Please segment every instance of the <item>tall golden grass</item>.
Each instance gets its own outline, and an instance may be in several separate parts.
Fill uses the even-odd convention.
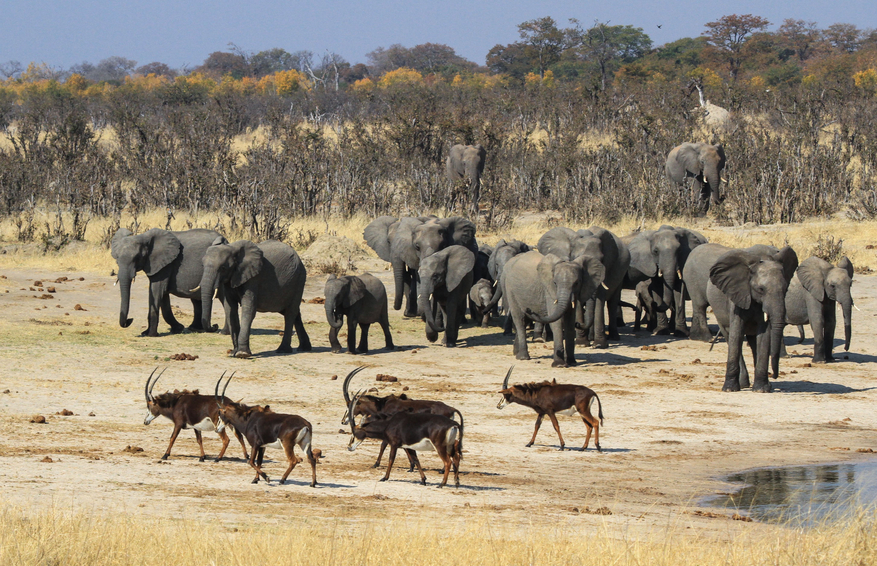
[[[276,525],[240,526],[234,528],[206,518],[168,520],[122,514],[92,515],[54,510],[35,512],[7,506],[0,511],[0,562],[6,566],[33,565],[95,566],[172,564],[176,566],[289,564],[436,565],[446,566],[565,564],[636,565],[784,565],[845,566],[877,563],[877,532],[873,519],[861,512],[840,524],[801,530],[745,525],[736,536],[716,538],[679,525],[634,535],[605,527],[509,527],[490,517],[437,524],[406,520],[349,523],[331,519],[280,517]]]

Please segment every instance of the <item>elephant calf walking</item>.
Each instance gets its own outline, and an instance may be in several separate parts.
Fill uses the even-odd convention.
[[[329,339],[333,352],[340,352],[341,346],[338,340],[338,331],[342,327],[344,315],[348,321],[347,349],[349,354],[367,353],[369,349],[368,344],[368,331],[371,324],[378,323],[383,330],[385,338],[385,349],[390,350],[394,349],[388,318],[388,303],[386,290],[382,282],[372,275],[367,273],[359,276],[336,277],[333,273],[327,280],[324,291],[326,317],[330,326]],[[356,326],[360,327],[361,335],[358,350],[356,346]]]

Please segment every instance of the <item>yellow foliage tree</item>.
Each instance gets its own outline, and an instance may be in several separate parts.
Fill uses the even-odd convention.
[[[687,73],[687,75],[692,78],[697,78],[701,79],[703,86],[706,88],[714,89],[722,86],[722,79],[718,74],[709,68],[700,66]]]
[[[874,94],[877,89],[877,70],[870,68],[853,74],[853,79],[856,86],[861,89],[870,94]]]
[[[306,77],[301,73],[295,70],[290,70],[286,71],[279,71],[274,74],[274,85],[276,94],[282,96],[288,95],[296,91],[300,90],[304,83],[306,83]]]
[[[67,89],[73,93],[80,94],[88,87],[89,83],[83,76],[77,73],[72,73],[67,79],[64,84]]]
[[[399,68],[385,73],[378,82],[378,86],[382,88],[387,88],[391,86],[407,84],[423,84],[423,76],[416,70],[406,67]]]

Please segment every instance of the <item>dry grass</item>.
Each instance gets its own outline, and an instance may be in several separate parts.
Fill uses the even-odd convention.
[[[381,565],[408,564],[474,565],[489,564],[569,564],[674,565],[684,563],[703,565],[779,564],[820,565],[873,564],[877,558],[877,531],[873,522],[862,514],[840,526],[827,526],[806,531],[748,526],[729,541],[714,540],[677,525],[635,538],[623,532],[609,533],[604,527],[595,532],[579,532],[574,528],[511,528],[489,517],[440,525],[394,522],[378,524],[346,523],[330,519],[315,521],[285,517],[277,526],[224,526],[211,519],[160,520],[131,515],[89,516],[55,510],[35,514],[7,506],[0,514],[0,562],[5,565],[57,564],[94,566],[123,564],[148,565],[159,563],[180,565],[229,564],[372,564]]]

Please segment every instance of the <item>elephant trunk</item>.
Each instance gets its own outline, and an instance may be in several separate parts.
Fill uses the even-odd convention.
[[[714,204],[720,202],[720,195],[719,190],[721,182],[721,177],[717,166],[708,166],[704,168],[703,174],[710,188],[710,196],[711,200]]]
[[[326,297],[325,302],[325,308],[327,320],[330,326],[335,329],[341,329],[343,322],[343,316],[338,316],[335,309],[336,299],[335,297]]]
[[[404,278],[406,267],[403,262],[394,262],[392,263],[395,285],[394,310],[401,310],[404,294]]]
[[[212,328],[211,324],[213,299],[219,284],[219,272],[214,268],[205,268],[202,278],[200,288],[202,307],[202,329],[207,332]]]
[[[502,297],[503,293],[502,289],[502,285],[497,280],[495,289],[492,297],[486,305],[484,306],[485,310],[489,310],[493,308],[498,304]]]
[[[133,267],[129,269],[120,270],[118,277],[121,296],[119,323],[122,328],[128,328],[134,320],[128,317],[130,302],[130,296],[131,286],[134,275]]]
[[[852,298],[848,295],[840,300],[843,312],[844,322],[844,347],[845,351],[849,351],[851,340],[851,311],[853,304]]]
[[[433,303],[436,299],[432,297],[432,287],[428,288],[423,288],[418,300],[418,309],[423,312],[427,324],[431,330],[437,333],[445,332],[445,328],[439,326],[435,318],[433,310]]]
[[[782,297],[775,306],[767,309],[768,314],[769,332],[770,353],[769,354],[770,364],[774,379],[779,378],[779,360],[783,347],[783,338],[785,323],[785,306]]]
[[[565,312],[569,309],[572,302],[572,294],[571,289],[567,288],[558,293],[558,299],[555,303],[554,308],[546,317],[542,317],[537,313],[530,311],[527,312],[528,317],[537,322],[543,324],[549,324],[554,322],[561,318]]]

